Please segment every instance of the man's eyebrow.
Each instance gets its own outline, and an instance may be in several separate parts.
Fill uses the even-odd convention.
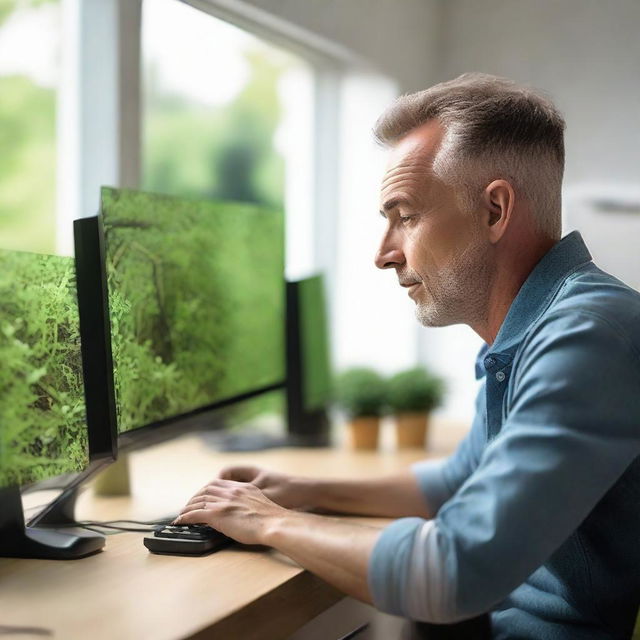
[[[386,214],[391,210],[397,207],[399,204],[408,202],[407,198],[401,197],[395,197],[387,200],[383,203],[380,211],[380,215],[386,218]]]

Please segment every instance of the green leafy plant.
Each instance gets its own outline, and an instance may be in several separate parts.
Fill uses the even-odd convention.
[[[386,385],[384,379],[375,371],[368,368],[361,367],[349,369],[337,377],[334,390],[334,397],[336,402],[351,418],[364,417],[374,417],[381,416],[384,412],[386,401]]]
[[[429,412],[441,404],[444,392],[443,381],[422,367],[417,367],[397,373],[388,380],[387,401],[392,412],[396,414],[402,413]]]

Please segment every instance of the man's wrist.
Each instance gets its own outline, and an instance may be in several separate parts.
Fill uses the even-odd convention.
[[[281,512],[270,516],[262,530],[261,537],[261,544],[278,549],[280,545],[283,541],[286,535],[290,534],[300,517],[305,515],[299,512],[282,508]]]
[[[309,511],[319,507],[318,500],[319,495],[318,488],[318,481],[312,478],[302,477],[293,477],[291,481],[293,492],[297,497],[294,509]]]

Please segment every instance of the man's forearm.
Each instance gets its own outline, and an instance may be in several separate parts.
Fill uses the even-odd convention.
[[[293,511],[287,513],[273,520],[265,529],[263,536],[263,543],[274,548],[288,556],[344,593],[367,603],[372,602],[367,580],[369,561],[372,552],[381,530],[376,528],[343,522],[328,517]]]
[[[357,480],[299,479],[304,485],[304,490],[308,497],[309,507],[315,510],[395,518],[410,516],[429,518],[433,517],[425,498],[419,488],[413,473],[407,471],[400,474],[381,478]]]

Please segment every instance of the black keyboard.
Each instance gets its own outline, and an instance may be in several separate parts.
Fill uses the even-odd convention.
[[[161,554],[200,555],[217,550],[233,542],[230,538],[209,526],[205,525],[162,525],[155,528],[153,536],[144,537],[144,544],[151,552]]]

